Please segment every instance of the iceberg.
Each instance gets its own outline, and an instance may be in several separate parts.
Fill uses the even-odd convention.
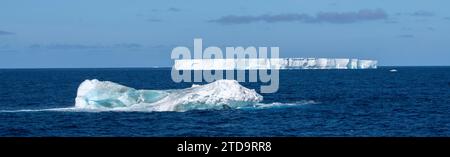
[[[371,60],[359,60],[358,63],[357,68],[360,69],[368,69],[377,68],[377,61]]]
[[[376,69],[377,67],[378,61],[374,60],[362,60],[358,59],[338,58],[268,58],[264,59],[252,58],[245,59],[187,59],[175,60],[175,63],[173,67],[176,70],[246,70],[269,69]]]
[[[14,113],[15,112],[39,112],[43,111],[48,112],[100,112],[104,111],[125,112],[142,112],[169,111],[182,112],[192,110],[210,110],[233,109],[242,109],[246,110],[291,107],[321,103],[310,100],[298,100],[290,102],[275,102],[261,103],[263,97],[254,90],[243,87],[236,80],[218,80],[209,84],[201,85],[193,84],[191,88],[180,89],[158,90],[139,90],[116,83],[108,81],[101,81],[95,79],[84,81],[79,85],[74,107],[38,109],[2,110],[0,112]]]
[[[77,93],[75,108],[82,109],[132,111],[178,111],[180,112],[189,110],[235,108],[246,107],[251,106],[263,100],[263,97],[252,89],[248,89],[242,86],[236,80],[220,80],[204,85],[194,85],[190,88],[183,89],[163,90],[139,90],[109,81],[100,81],[95,79],[93,80],[86,80],[80,84]]]

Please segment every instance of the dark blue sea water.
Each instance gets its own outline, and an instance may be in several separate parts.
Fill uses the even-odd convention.
[[[0,136],[450,136],[450,67],[382,67],[375,70],[284,70],[280,72],[280,88],[277,93],[265,94],[263,103],[292,103],[310,101],[316,102],[299,105],[261,109],[203,110],[193,110],[185,112],[81,112],[59,111],[42,111],[42,109],[74,107],[78,85],[86,79],[108,80],[139,89],[179,89],[191,87],[191,83],[174,83],[170,76],[170,69],[64,69],[0,70]],[[258,89],[260,84],[252,83],[242,83],[247,88]],[[399,72],[388,72],[393,68]]]

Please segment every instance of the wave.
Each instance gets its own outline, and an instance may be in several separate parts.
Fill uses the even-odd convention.
[[[59,112],[59,111],[63,112],[78,111],[83,111],[81,110],[80,110],[74,107],[70,107],[66,108],[56,108],[40,109],[27,109],[11,110],[0,110],[0,113],[7,113],[24,112],[47,112],[45,111],[54,112]]]
[[[79,85],[75,100],[75,106],[66,108],[36,109],[10,110],[0,110],[0,112],[30,112],[49,111],[80,112],[124,111],[134,112],[171,111],[182,112],[192,110],[201,110],[240,109],[259,109],[285,107],[295,106],[307,104],[314,104],[317,102],[311,101],[302,101],[290,103],[260,103],[264,98],[254,90],[246,88],[238,83],[236,80],[220,80],[204,85],[193,85],[192,87],[184,89],[160,90],[139,90],[116,83],[108,81],[100,81],[95,79],[93,80],[86,80]]]
[[[150,110],[145,109],[129,108],[121,108],[123,107],[117,108],[89,108],[69,107],[66,107],[62,108],[57,108],[35,109],[30,109],[8,110],[0,110],[0,113],[6,113],[27,112],[153,112]],[[296,107],[306,105],[318,104],[319,103],[314,101],[310,100],[308,101],[300,101],[289,103],[282,103],[278,102],[268,103],[255,103],[254,105],[250,106],[238,107],[234,109],[243,110],[256,110],[260,109],[281,108]],[[215,109],[210,109],[212,110],[216,110],[229,109],[231,108],[223,107],[225,108]],[[197,109],[192,109],[195,110]]]
[[[303,101],[298,101],[290,103],[282,103],[278,102],[270,103],[259,103],[254,106],[253,107],[253,108],[258,109],[275,108],[280,108],[291,107],[307,105],[317,104],[319,103],[312,100],[305,100]]]

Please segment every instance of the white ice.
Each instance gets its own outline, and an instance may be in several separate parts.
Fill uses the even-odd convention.
[[[337,58],[275,58],[273,59],[197,59],[175,60],[174,68],[177,70],[239,70],[262,69],[376,69],[378,61],[374,60],[361,60],[357,59]]]
[[[133,111],[185,111],[195,109],[212,109],[233,108],[237,108],[251,106],[259,102],[264,98],[253,90],[244,87],[234,80],[220,80],[204,85],[196,85],[190,88],[171,90],[138,90],[112,82],[95,80],[86,80],[79,86],[76,101],[75,108],[90,109],[107,109]]]

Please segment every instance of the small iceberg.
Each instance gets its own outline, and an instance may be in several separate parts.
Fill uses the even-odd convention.
[[[43,111],[47,112],[51,111],[58,112],[100,112],[104,111],[127,112],[156,112],[160,111],[165,112],[169,111],[182,112],[192,110],[218,110],[239,109],[248,110],[256,109],[279,108],[301,106],[311,104],[316,104],[321,103],[310,100],[303,100],[292,102],[278,102],[260,103],[264,98],[253,89],[249,89],[241,85],[235,80],[218,80],[209,84],[199,85],[194,84],[189,88],[179,89],[155,90],[137,89],[108,81],[101,81],[95,79],[91,80],[86,80],[79,85],[74,107],[41,109],[2,110],[0,112],[39,112]]]
[[[79,86],[77,94],[75,107],[79,109],[98,109],[136,111],[177,111],[181,112],[189,110],[233,108],[233,109],[250,106],[253,106],[257,103],[263,100],[262,96],[258,94],[255,90],[246,88],[234,80],[220,80],[204,85],[194,85],[190,88],[183,89],[161,90],[139,90],[112,82],[99,80],[86,80]]]
[[[392,72],[397,72],[397,70],[395,69],[392,69],[388,71]]]

